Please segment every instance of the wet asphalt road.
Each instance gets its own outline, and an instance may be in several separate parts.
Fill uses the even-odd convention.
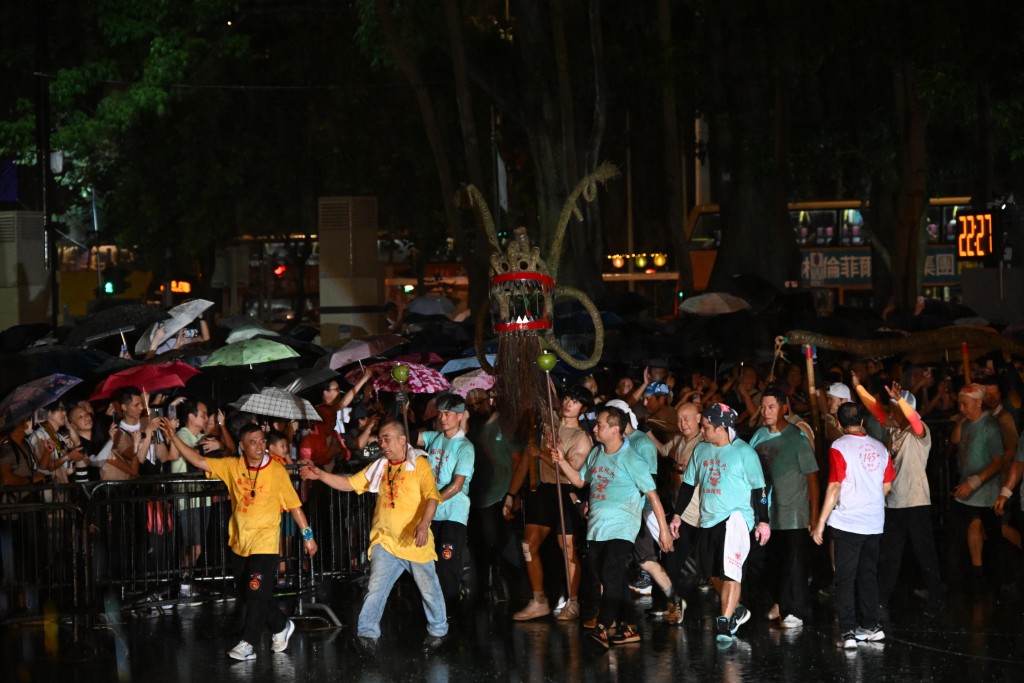
[[[644,641],[606,651],[592,643],[577,623],[563,624],[548,618],[526,623],[511,622],[508,604],[465,608],[451,620],[450,641],[441,651],[427,655],[419,651],[426,625],[412,584],[400,583],[385,612],[380,652],[372,661],[354,653],[351,642],[360,596],[359,584],[333,585],[324,598],[346,625],[338,630],[315,618],[301,621],[286,653],[272,654],[266,634],[254,661],[236,663],[224,654],[237,642],[240,622],[237,603],[230,600],[167,607],[147,614],[127,614],[114,624],[83,627],[76,642],[67,619],[41,620],[2,627],[0,681],[58,681],[65,683],[100,681],[178,682],[263,681],[545,681],[833,681],[878,683],[882,681],[1019,681],[1024,670],[1024,624],[1022,603],[951,593],[949,613],[935,620],[920,615],[923,603],[909,596],[894,607],[885,642],[848,652],[835,648],[834,614],[827,598],[815,598],[812,616],[801,630],[785,631],[757,616],[739,630],[739,637],[727,647],[716,642],[712,628],[718,600],[711,594],[692,591],[683,626],[673,626],[641,616],[651,598],[638,598],[633,605]],[[294,602],[281,604],[293,612]]]

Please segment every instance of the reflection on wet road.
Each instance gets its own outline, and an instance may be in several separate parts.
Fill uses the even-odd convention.
[[[76,642],[66,618],[3,627],[0,680],[77,682],[116,681],[212,683],[222,681],[430,681],[608,681],[616,683],[680,680],[713,681],[842,681],[846,683],[1019,680],[1024,663],[1022,605],[953,594],[949,614],[931,621],[920,614],[921,604],[910,602],[894,610],[886,641],[847,651],[836,649],[832,607],[819,598],[804,628],[787,631],[756,617],[740,629],[739,638],[724,647],[714,639],[712,616],[718,606],[713,595],[693,593],[681,628],[641,617],[649,597],[634,604],[644,641],[606,651],[592,643],[577,623],[563,624],[550,618],[524,623],[511,622],[509,605],[467,608],[452,618],[450,644],[430,656],[418,650],[426,628],[413,585],[401,582],[385,612],[379,657],[369,662],[352,651],[350,628],[331,629],[318,619],[303,619],[285,654],[272,654],[266,635],[255,661],[233,662],[224,654],[238,639],[238,606],[233,600],[166,609],[158,616],[125,615],[119,624],[83,628]],[[357,585],[335,586],[325,598],[347,624],[354,624],[361,594]]]

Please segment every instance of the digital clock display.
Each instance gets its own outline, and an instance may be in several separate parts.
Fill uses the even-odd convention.
[[[977,259],[986,258],[992,255],[994,250],[992,215],[988,213],[983,214],[965,215],[958,216],[959,226],[959,231],[957,243],[959,259]]]

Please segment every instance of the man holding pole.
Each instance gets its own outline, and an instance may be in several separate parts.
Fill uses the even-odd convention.
[[[553,529],[559,534],[558,540],[568,566],[567,601],[557,618],[564,621],[577,619],[579,615],[578,596],[581,568],[574,541],[575,515],[567,486],[561,489],[561,515],[559,503],[559,486],[570,481],[565,475],[558,475],[549,456],[549,443],[543,449],[533,448],[527,451],[534,456],[523,458],[513,477],[505,502],[506,516],[510,515],[513,501],[521,489],[532,460],[538,461],[539,486],[524,496],[525,520],[523,551],[533,595],[526,607],[513,615],[515,621],[526,621],[551,614],[552,609],[544,592],[544,576],[539,549]],[[580,427],[579,417],[593,399],[588,389],[580,386],[571,386],[566,391],[561,402],[555,447],[573,470],[578,472],[583,465],[592,446],[590,436]]]

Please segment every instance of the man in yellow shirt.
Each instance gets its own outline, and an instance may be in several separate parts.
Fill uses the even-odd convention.
[[[276,583],[279,554],[281,512],[290,512],[302,534],[305,549],[311,558],[317,552],[317,545],[301,507],[301,503],[285,468],[268,456],[265,435],[257,424],[247,424],[240,430],[239,441],[242,457],[206,458],[185,444],[175,432],[167,420],[161,419],[160,428],[169,442],[173,442],[189,463],[205,473],[207,477],[220,479],[227,486],[233,512],[229,522],[229,539],[235,578],[246,582],[246,614],[241,641],[227,654],[235,660],[247,660],[256,658],[254,645],[258,643],[264,626],[269,627],[273,635],[271,648],[275,653],[284,651],[294,630],[294,623],[285,617],[274,601],[273,592]]]
[[[368,588],[358,619],[357,635],[359,648],[368,656],[375,656],[380,635],[380,622],[391,588],[405,570],[411,574],[421,592],[428,625],[423,648],[429,651],[441,646],[448,631],[445,602],[435,569],[436,553],[430,525],[441,499],[427,455],[410,447],[404,426],[399,421],[389,421],[380,428],[378,439],[384,455],[356,474],[349,476],[327,473],[310,463],[299,470],[303,479],[320,481],[335,489],[361,494],[370,491],[378,494],[372,525],[368,555],[371,561],[371,571]]]

